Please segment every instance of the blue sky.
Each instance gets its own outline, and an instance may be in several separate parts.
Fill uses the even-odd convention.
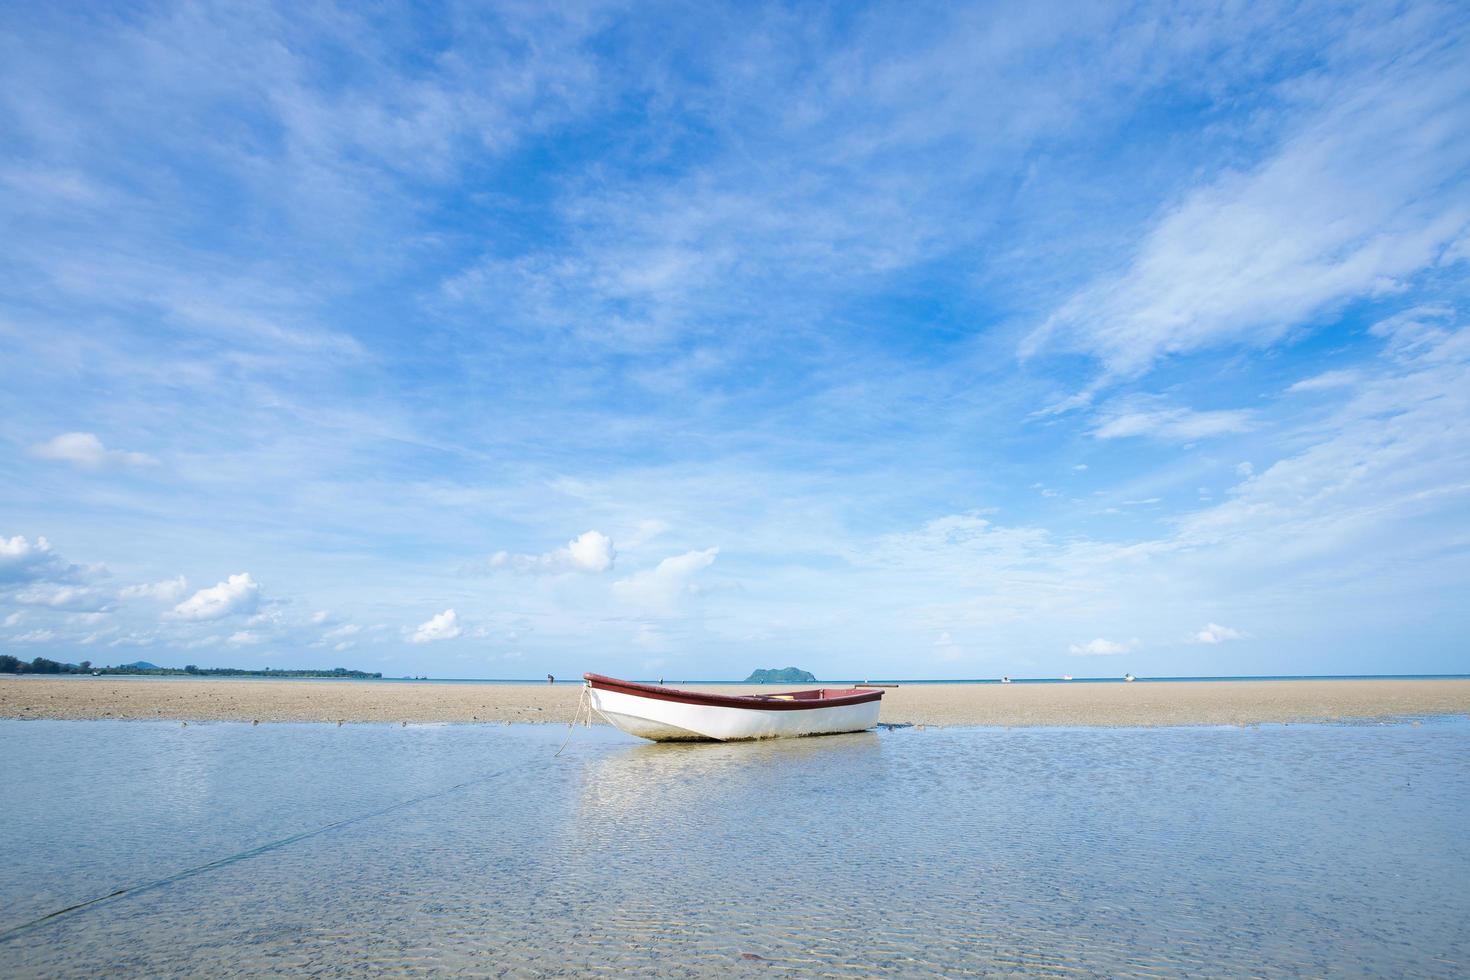
[[[1470,14],[1451,4],[967,5],[521,5],[191,4],[3,5],[0,19],[0,650],[76,661],[367,669],[436,676],[621,675],[716,678],[795,663],[824,677],[1417,672],[1470,671],[1470,296]]]

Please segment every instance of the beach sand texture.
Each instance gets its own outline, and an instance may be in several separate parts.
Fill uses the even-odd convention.
[[[1249,724],[1461,714],[1470,715],[1470,679],[1425,679],[1421,680],[1292,680],[1288,681],[1087,683],[984,685],[905,685],[885,690],[881,722],[937,726],[1136,726]],[[537,684],[356,683],[333,680],[286,680],[8,676],[0,679],[0,717],[15,719],[150,719],[281,722],[518,722],[567,723],[582,693],[578,686]],[[725,694],[780,691],[792,686],[742,686],[703,687]]]

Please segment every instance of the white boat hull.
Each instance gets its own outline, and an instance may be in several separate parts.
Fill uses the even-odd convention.
[[[782,710],[695,704],[656,699],[593,687],[589,691],[594,710],[612,725],[629,734],[654,741],[739,740],[831,734],[861,731],[873,728],[878,722],[881,702],[877,700],[796,710]]]

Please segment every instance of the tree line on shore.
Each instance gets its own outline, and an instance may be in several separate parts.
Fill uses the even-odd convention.
[[[21,674],[86,674],[115,675],[202,676],[246,676],[379,679],[383,675],[379,672],[367,672],[343,668],[286,670],[280,669],[202,668],[191,664],[182,668],[130,665],[94,667],[89,660],[76,664],[60,662],[39,656],[28,662],[7,654],[0,654],[0,673]]]

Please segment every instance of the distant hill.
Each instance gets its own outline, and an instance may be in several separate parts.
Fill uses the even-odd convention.
[[[161,667],[145,661],[139,661],[124,665],[94,667],[90,661],[83,661],[79,664],[63,663],[38,656],[30,661],[23,661],[9,654],[0,654],[0,674],[72,674],[217,677],[324,678],[379,679],[382,673],[351,670],[340,667],[329,669],[281,669],[201,668],[193,664],[180,668]]]
[[[746,679],[746,683],[768,684],[773,683],[815,683],[817,679],[809,672],[793,667],[781,669],[757,669]]]

